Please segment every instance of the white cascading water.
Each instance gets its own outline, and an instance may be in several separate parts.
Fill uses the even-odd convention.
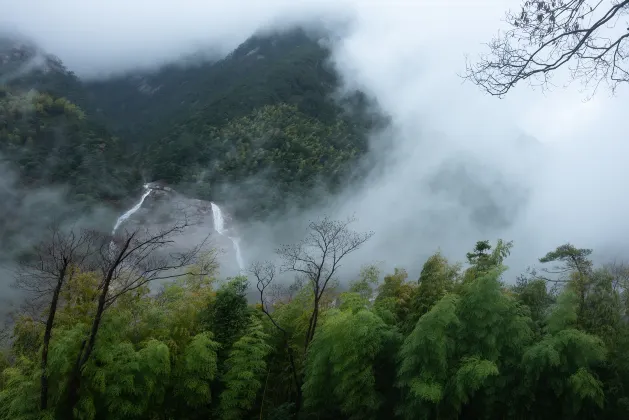
[[[239,238],[230,236],[225,228],[224,218],[221,209],[215,203],[211,202],[214,228],[221,236],[225,236],[232,242],[236,257],[237,263],[241,273],[245,272],[245,266],[239,244]],[[149,186],[149,184],[145,184],[144,187],[145,191],[138,203],[137,203],[118,218],[112,230],[112,237],[121,225],[140,209],[145,200],[153,190]],[[110,249],[113,245],[113,240],[110,246]]]
[[[149,188],[148,183],[143,186],[145,190],[146,190],[138,203],[126,212],[119,217],[116,222],[112,231],[112,235],[114,235],[118,228],[123,223],[136,212],[140,209],[143,203],[150,193],[153,190]]]
[[[242,274],[245,271],[244,264],[239,244],[239,238],[229,236],[226,231],[224,223],[224,218],[221,209],[215,203],[211,202],[211,206],[212,210],[213,218],[214,229],[221,235],[226,237],[231,240],[234,249],[236,254],[237,263]]]

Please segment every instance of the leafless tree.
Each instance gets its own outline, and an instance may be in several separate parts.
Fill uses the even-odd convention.
[[[209,261],[203,258],[203,250],[207,240],[183,252],[169,253],[165,256],[158,255],[175,243],[175,238],[191,226],[188,219],[184,219],[154,233],[149,229],[127,232],[124,238],[118,241],[119,245],[112,247],[109,241],[102,243],[100,249],[100,266],[101,278],[96,309],[89,334],[81,345],[70,380],[68,390],[68,407],[71,412],[78,400],[82,370],[91,357],[104,313],[120,296],[137,289],[153,281],[177,278],[191,274],[185,269],[194,264],[208,265],[208,273],[214,266],[214,261]],[[207,275],[206,270],[197,267],[195,275]]]
[[[629,81],[629,23],[620,21],[622,16],[629,14],[629,0],[525,0],[519,12],[507,12],[506,21],[510,29],[494,38],[488,45],[489,53],[481,55],[478,61],[473,63],[467,62],[465,78],[478,85],[492,95],[502,97],[520,81],[526,80],[532,85],[547,88],[555,71],[567,66],[573,79],[580,79],[586,87],[594,84],[594,93],[602,81],[608,82],[613,94],[619,84]]]
[[[269,309],[269,304],[265,294],[267,290],[273,287],[273,282],[276,276],[277,270],[276,266],[271,261],[265,262],[256,262],[251,265],[249,272],[256,278],[256,284],[260,298],[261,309],[275,327],[282,333],[284,346],[286,350],[291,368],[296,394],[296,412],[299,412],[301,401],[301,383],[295,360],[295,355],[289,341],[290,337],[289,332],[278,323],[273,317]]]
[[[282,260],[280,271],[298,274],[295,286],[307,284],[312,288],[313,296],[313,306],[306,335],[303,351],[307,351],[308,347],[314,336],[318,320],[321,303],[324,293],[340,267],[341,261],[348,255],[357,249],[372,236],[374,232],[360,233],[350,230],[349,225],[356,219],[350,218],[344,221],[338,221],[325,217],[321,220],[309,223],[309,231],[305,239],[295,244],[281,246],[276,252]],[[274,319],[270,310],[268,299],[266,295],[268,291],[277,292],[273,285],[277,272],[277,268],[273,262],[253,263],[249,271],[256,279],[262,311],[270,320],[273,325],[283,334],[285,346],[287,351],[297,394],[296,403],[296,413],[300,411],[301,399],[301,383],[295,360],[294,352],[289,343],[290,333]],[[287,291],[291,296],[295,291],[295,287],[290,286]]]
[[[41,359],[40,392],[40,406],[42,410],[47,409],[48,397],[48,381],[47,370],[49,346],[52,334],[55,317],[60,303],[60,294],[65,283],[72,275],[76,267],[84,268],[95,251],[94,245],[96,236],[94,232],[84,230],[77,234],[73,231],[64,232],[57,224],[48,227],[49,233],[47,238],[34,246],[33,251],[19,260],[14,286],[27,294],[25,300],[32,310],[45,313],[45,326],[42,347]]]
[[[282,258],[281,272],[294,272],[303,277],[311,286],[313,294],[313,307],[305,339],[304,346],[306,350],[314,336],[319,316],[320,303],[328,285],[337,272],[343,259],[358,248],[372,236],[374,232],[360,233],[350,230],[349,225],[356,219],[350,218],[343,221],[333,220],[325,216],[321,220],[309,223],[309,231],[305,239],[295,244],[283,245],[276,252]]]
[[[629,265],[624,261],[618,261],[616,260],[604,265],[604,269],[612,276],[612,286],[613,290],[622,293],[626,293],[629,289]]]

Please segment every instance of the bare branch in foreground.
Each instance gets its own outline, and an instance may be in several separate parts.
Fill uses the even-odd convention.
[[[629,29],[626,22],[619,22],[621,16],[629,14],[629,0],[525,0],[517,13],[507,12],[506,20],[511,29],[495,38],[488,45],[489,53],[481,55],[476,63],[467,62],[464,78],[471,81],[492,95],[502,97],[520,81],[527,80],[532,85],[547,88],[555,71],[566,66],[572,79],[580,79],[585,87],[594,85],[594,93],[601,82],[607,82],[613,94],[620,83],[629,82]]]
[[[330,281],[335,276],[345,257],[356,250],[372,236],[374,232],[360,233],[350,230],[349,225],[356,219],[350,218],[343,221],[333,220],[325,216],[321,220],[309,223],[309,231],[305,239],[295,244],[281,246],[276,252],[284,260],[280,270],[284,272],[292,272],[302,276],[308,282],[312,288],[314,300],[313,305],[313,311],[310,318],[304,345],[306,349],[314,337],[318,319],[321,299]]]

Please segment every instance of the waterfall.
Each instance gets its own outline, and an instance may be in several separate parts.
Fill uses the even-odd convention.
[[[116,222],[112,231],[112,235],[114,235],[120,225],[128,219],[136,212],[140,209],[143,203],[148,196],[152,190],[146,183],[143,187],[146,190],[137,204],[131,208],[119,217]]]
[[[225,227],[225,222],[223,214],[219,206],[212,202],[211,205],[214,228],[217,233],[227,238],[232,242],[236,257],[237,262],[240,272],[244,274],[245,270],[245,264],[242,255],[239,243],[240,239],[238,237],[230,236],[228,231]],[[112,230],[112,237],[121,225],[140,209],[146,199],[150,194],[153,191],[149,184],[145,184],[144,187],[145,191],[140,199],[137,203],[118,218]],[[110,245],[110,250],[114,245],[113,240]]]
[[[232,244],[236,254],[237,263],[242,274],[245,270],[245,265],[242,256],[239,244],[239,238],[229,236],[225,226],[224,218],[221,209],[215,203],[211,202],[214,228],[219,234],[226,237],[231,240]]]

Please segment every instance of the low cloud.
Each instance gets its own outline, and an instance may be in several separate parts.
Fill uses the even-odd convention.
[[[123,2],[119,1],[48,1],[26,0],[2,5],[4,23],[35,38],[46,49],[60,56],[69,68],[86,77],[157,65],[203,47],[226,53],[256,30],[307,21],[314,16],[322,23],[347,22],[339,40],[333,44],[332,64],[341,73],[345,90],[359,88],[374,97],[393,123],[386,132],[374,134],[372,142],[379,164],[365,182],[307,214],[300,213],[283,217],[281,225],[251,226],[243,235],[252,239],[244,247],[249,259],[264,255],[268,247],[261,243],[264,232],[299,231],[290,227],[303,226],[308,219],[324,213],[341,218],[354,213],[358,219],[356,228],[377,233],[348,265],[384,260],[388,266],[419,267],[426,255],[438,249],[458,260],[480,239],[514,239],[516,248],[508,263],[519,271],[550,249],[566,241],[612,253],[626,250],[625,232],[629,231],[629,200],[623,196],[622,182],[629,174],[624,157],[629,150],[622,117],[629,101],[626,88],[612,98],[602,91],[588,103],[575,86],[542,93],[522,84],[503,100],[490,97],[457,76],[464,68],[464,54],[474,56],[500,27],[504,10],[518,7],[519,1],[500,0],[479,2],[431,1],[417,2],[385,1],[270,1],[262,3],[242,0],[219,3],[192,1]],[[461,160],[471,163],[465,171],[472,183],[437,190],[430,180],[459,167]],[[482,208],[487,196],[506,209],[509,223],[479,223],[473,209]],[[481,179],[488,195],[476,193],[460,198]],[[556,83],[561,87],[566,80],[560,77]],[[391,145],[384,152],[378,145]]]

